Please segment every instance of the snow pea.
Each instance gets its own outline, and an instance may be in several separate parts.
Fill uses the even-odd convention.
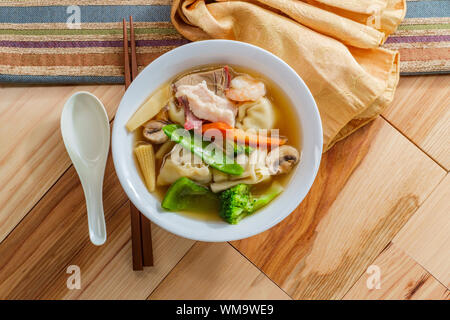
[[[245,169],[233,160],[229,158],[222,152],[221,154],[217,154],[217,148],[207,148],[210,143],[202,140],[201,143],[196,143],[196,139],[194,139],[194,132],[185,130],[183,127],[177,124],[169,124],[162,128],[164,133],[173,141],[179,144],[184,148],[191,151],[194,154],[201,158],[205,163],[218,170],[227,174],[234,175],[241,175]]]

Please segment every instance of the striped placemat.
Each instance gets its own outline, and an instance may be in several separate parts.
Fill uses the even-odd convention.
[[[0,0],[0,82],[43,83],[123,83],[122,50],[122,18],[132,15],[136,21],[137,55],[138,64],[141,69],[160,55],[188,41],[178,34],[170,22],[170,10],[171,0],[79,0],[75,2],[77,6],[73,7],[74,0]],[[406,19],[395,34],[388,39],[384,47],[401,50],[401,70],[403,74],[440,73],[450,73],[450,0],[433,0],[431,1],[409,1]],[[67,21],[75,17],[79,13],[81,20],[80,26],[69,24],[72,28],[68,28]]]
[[[418,0],[407,0],[407,11],[405,19],[396,32],[387,39],[384,47],[400,51],[400,69],[402,75],[426,74],[439,73],[450,73],[450,0],[444,0],[424,1]]]

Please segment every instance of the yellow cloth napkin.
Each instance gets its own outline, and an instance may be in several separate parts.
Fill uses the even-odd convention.
[[[399,57],[397,52],[379,48],[389,34],[395,30],[404,17],[406,10],[405,0],[249,0],[245,1],[221,0],[207,3],[203,0],[174,0],[172,11],[172,22],[179,32],[188,39],[194,41],[214,38],[238,40],[259,46],[277,55],[294,68],[307,84],[317,103],[322,118],[325,152],[337,141],[344,138],[379,115],[392,100],[399,77]]]

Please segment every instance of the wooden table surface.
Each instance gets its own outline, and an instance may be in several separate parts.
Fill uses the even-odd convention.
[[[340,143],[324,155],[319,173],[310,193],[300,206],[284,221],[270,230],[249,239],[228,243],[201,243],[177,237],[154,225],[153,232],[155,266],[140,272],[132,272],[129,203],[118,181],[110,158],[107,166],[104,187],[104,204],[109,238],[104,246],[96,247],[89,242],[85,203],[80,183],[62,143],[59,122],[61,110],[65,100],[76,91],[88,90],[102,99],[112,119],[124,90],[122,86],[0,86],[0,299],[7,299],[251,299],[449,299],[450,277],[450,98],[450,76],[401,77],[394,103],[376,120]],[[81,271],[81,289],[69,290],[66,285],[69,265],[79,266]],[[369,289],[367,285],[373,267],[380,271],[380,289]]]

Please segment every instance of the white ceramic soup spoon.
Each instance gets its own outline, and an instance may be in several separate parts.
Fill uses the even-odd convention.
[[[100,100],[89,92],[77,92],[69,98],[64,106],[61,117],[61,130],[64,142],[68,153],[79,176],[83,189],[86,201],[88,220],[90,239],[93,244],[98,245],[104,244],[106,240],[106,231],[102,197],[102,191],[104,174],[110,141],[110,129],[108,117],[103,105]]]

